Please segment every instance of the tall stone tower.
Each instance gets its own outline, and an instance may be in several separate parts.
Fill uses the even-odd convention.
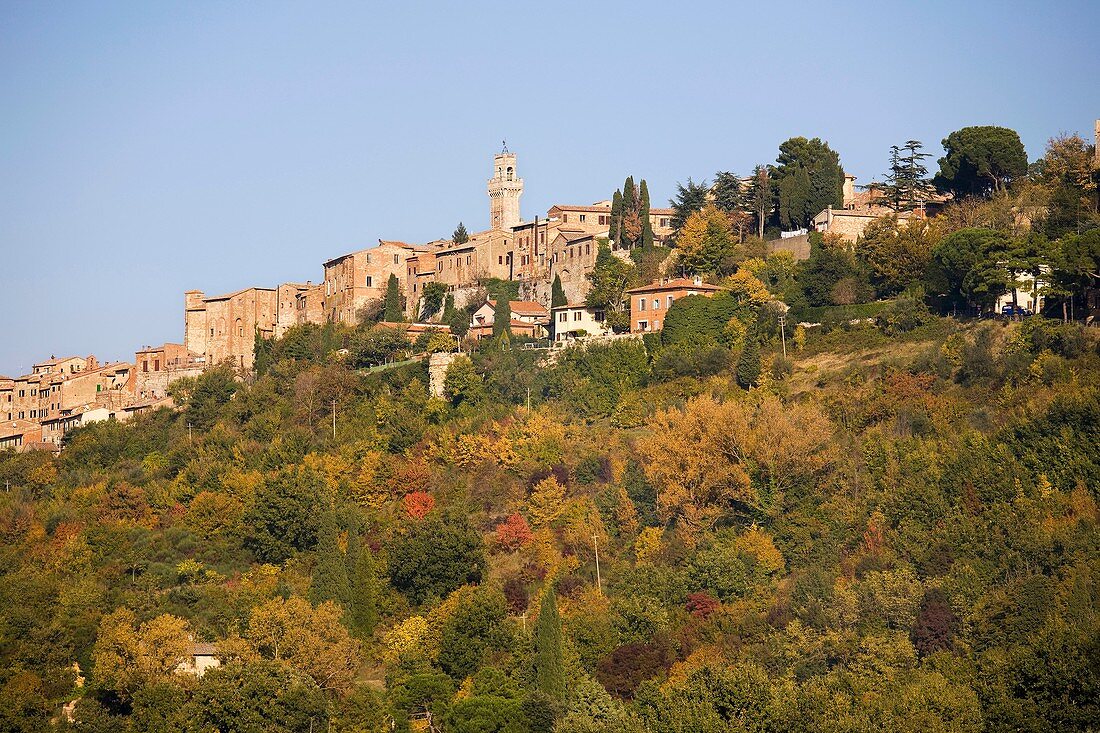
[[[518,177],[516,165],[516,155],[504,147],[502,151],[494,156],[494,175],[488,182],[487,190],[490,200],[490,227],[505,230],[520,223],[520,198],[523,191],[524,181]]]

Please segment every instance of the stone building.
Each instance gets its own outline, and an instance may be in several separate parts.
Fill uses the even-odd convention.
[[[194,290],[185,292],[185,330],[184,347],[190,352],[204,357],[209,367],[229,360],[236,368],[247,370],[253,367],[255,338],[258,333],[261,338],[270,338],[274,335],[278,308],[276,288],[250,287],[220,296],[206,297],[202,291]]]
[[[490,200],[490,229],[508,231],[521,222],[520,201],[524,186],[523,179],[518,177],[515,154],[508,151],[506,147],[493,158],[494,175],[488,182],[488,193]]]
[[[324,284],[323,309],[325,321],[357,324],[359,309],[373,301],[384,298],[390,274],[398,278],[399,285],[404,291],[409,258],[414,257],[426,248],[398,241],[380,240],[378,245],[346,254],[324,263]]]
[[[136,398],[142,400],[164,398],[171,384],[181,378],[198,376],[206,366],[205,356],[190,352],[183,344],[166,343],[157,347],[148,346],[136,352],[134,361],[135,381],[134,391]]]

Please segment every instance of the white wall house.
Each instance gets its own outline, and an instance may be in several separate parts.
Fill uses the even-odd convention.
[[[552,320],[555,343],[562,343],[574,339],[594,335],[607,335],[612,331],[607,327],[604,309],[595,309],[582,304],[575,304],[556,307],[552,309]]]

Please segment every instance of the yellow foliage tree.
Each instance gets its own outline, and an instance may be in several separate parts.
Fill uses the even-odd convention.
[[[544,527],[559,517],[565,509],[565,488],[558,482],[554,476],[550,476],[538,482],[533,489],[528,501],[528,511],[532,526],[538,528]]]
[[[736,549],[754,558],[757,564],[768,573],[780,573],[784,568],[784,559],[781,552],[775,546],[771,536],[765,531],[754,525],[734,541]]]
[[[634,551],[637,563],[640,565],[649,565],[653,564],[660,553],[662,548],[662,532],[660,528],[654,527],[646,527],[639,535],[634,544]]]
[[[126,608],[121,608],[103,617],[93,651],[95,675],[100,685],[114,690],[127,697],[142,687],[169,679],[188,658],[190,639],[188,625],[184,619],[168,614],[161,615],[138,626],[134,612]]]
[[[302,598],[294,597],[285,600],[276,597],[253,609],[245,635],[246,639],[261,657],[284,662],[313,678],[319,687],[328,690],[347,690],[351,685],[360,662],[360,643],[352,637],[341,623],[343,611],[336,603],[325,602],[315,608]]]
[[[422,643],[427,635],[429,627],[427,619],[422,616],[417,615],[401,621],[384,634],[383,643],[386,648],[385,656],[389,662],[394,663],[400,660],[423,655]]]
[[[753,306],[761,305],[770,301],[772,297],[765,284],[758,279],[747,269],[743,267],[736,272],[723,280],[721,284],[741,303],[746,303]]]

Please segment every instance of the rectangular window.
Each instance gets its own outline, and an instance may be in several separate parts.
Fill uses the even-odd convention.
[[[367,253],[369,254],[366,254],[366,261],[369,265],[370,264],[372,259],[371,254]]]
[[[660,308],[660,300],[654,297],[653,302],[653,309],[656,310]]]
[[[567,320],[568,314],[565,312],[561,312],[563,313],[560,313],[558,318],[559,322],[566,322]]]
[[[372,276],[368,275],[367,277],[366,275],[366,286],[369,287],[373,287],[373,281]]]
[[[667,307],[670,309],[674,301],[674,295],[668,295],[667,298]]]
[[[563,223],[567,223],[568,221],[568,214],[563,214],[562,217],[562,221]]]
[[[442,260],[437,263],[437,271],[442,273],[443,269],[443,262]]]
[[[660,328],[660,321],[656,319],[653,323],[653,329],[655,330],[659,330]]]
[[[639,311],[645,311],[646,309],[646,300],[644,297],[640,298],[639,299]]]
[[[578,311],[574,313],[574,321],[578,321],[582,320],[582,311]]]
[[[600,226],[608,224],[608,220],[607,222],[608,217],[601,214],[598,218],[598,222]]]
[[[33,408],[30,412],[31,419],[32,418],[33,419],[37,417],[37,410]]]
[[[579,221],[581,222],[585,222],[586,220],[586,215],[584,214],[580,214],[579,217]]]
[[[154,371],[159,371],[160,369],[160,363],[159,359],[155,359],[154,362]]]
[[[393,258],[393,263],[396,264],[400,264],[399,255],[394,253]]]
[[[585,247],[585,255],[587,256],[591,254],[590,248],[591,246],[590,244],[586,244]]]
[[[143,361],[142,365],[143,369],[142,368],[143,373],[147,373],[148,371],[148,361]]]
[[[641,331],[648,331],[648,321],[642,320],[638,322],[638,329]]]
[[[658,224],[662,227],[668,227],[669,223],[669,219],[667,218],[661,218],[660,220],[660,224]]]
[[[498,264],[503,264],[503,256],[498,256]]]

